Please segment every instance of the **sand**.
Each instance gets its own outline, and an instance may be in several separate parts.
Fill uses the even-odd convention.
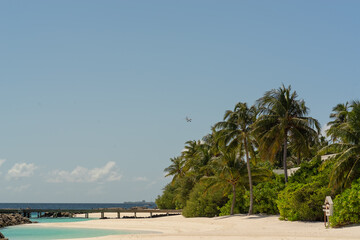
[[[178,215],[176,216],[171,216],[155,218],[121,219],[112,219],[94,220],[82,222],[40,224],[46,226],[93,228],[114,229],[154,231],[151,233],[145,234],[109,236],[90,238],[83,238],[83,240],[109,240],[122,239],[126,240],[130,239],[151,240],[159,239],[162,240],[178,240],[182,239],[191,240],[198,240],[202,239],[211,240],[219,239],[224,240],[287,240],[289,239],[298,240],[353,239],[360,240],[360,226],[355,226],[333,229],[326,229],[323,223],[319,222],[298,222],[282,221],[278,220],[278,216],[270,216],[254,215],[252,216],[240,215],[210,218],[185,218],[182,216]],[[114,215],[110,214],[106,214],[105,217],[117,217]],[[98,217],[98,215],[93,215],[89,217]]]

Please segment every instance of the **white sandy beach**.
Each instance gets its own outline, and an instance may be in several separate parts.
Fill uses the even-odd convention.
[[[66,227],[96,228],[113,229],[155,231],[155,233],[146,234],[109,236],[92,238],[85,238],[82,240],[101,240],[130,239],[153,240],[157,239],[166,240],[178,240],[182,239],[193,240],[198,240],[202,239],[213,240],[217,239],[226,240],[254,240],[252,239],[261,240],[289,240],[287,239],[298,240],[353,239],[360,240],[360,226],[355,226],[337,229],[325,229],[324,224],[320,222],[296,222],[282,221],[278,220],[278,216],[267,216],[255,215],[251,216],[241,215],[210,218],[186,218],[180,216],[172,216],[155,218],[121,219],[108,219],[88,221],[82,222],[41,224],[46,225]],[[115,217],[115,215],[107,214],[107,217]],[[90,216],[95,218],[95,215]]]

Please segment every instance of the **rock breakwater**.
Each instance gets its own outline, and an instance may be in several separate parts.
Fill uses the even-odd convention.
[[[23,215],[18,214],[0,214],[0,228],[6,227],[9,226],[24,224],[33,223],[29,220],[30,219],[22,216]]]

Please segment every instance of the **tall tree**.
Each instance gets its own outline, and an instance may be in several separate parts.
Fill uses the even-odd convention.
[[[285,177],[286,183],[288,179],[287,170],[287,151],[289,142],[301,142],[304,147],[309,147],[306,143],[312,138],[316,137],[320,130],[320,123],[315,119],[307,116],[309,111],[305,104],[304,100],[298,100],[296,91],[291,92],[291,86],[287,87],[287,88],[283,85],[278,89],[273,89],[265,93],[263,97],[257,100],[258,107],[260,111],[260,115],[255,123],[253,127],[253,132],[257,139],[261,156],[266,159],[273,160],[275,156],[279,151],[283,150],[283,165]]]
[[[250,158],[250,152],[253,152],[253,148],[254,140],[251,133],[251,125],[255,122],[257,113],[256,108],[253,106],[249,108],[246,103],[238,102],[233,111],[229,110],[225,113],[224,117],[224,121],[216,123],[214,128],[223,132],[224,140],[225,144],[231,147],[236,148],[241,152],[245,152],[249,182],[250,204],[249,210],[248,214],[251,215],[253,212],[253,187],[251,171]]]
[[[339,189],[349,187],[352,181],[360,176],[360,101],[353,101],[349,107],[344,108],[348,104],[340,104],[333,108],[334,113],[329,116],[335,120],[328,123],[330,127],[327,132],[328,136],[336,140],[331,144],[323,148],[318,154],[335,153],[335,165],[330,178],[330,183],[335,189]],[[344,110],[340,116],[339,114],[339,107]]]
[[[330,118],[333,120],[329,122],[328,125],[330,127],[327,131],[327,136],[330,136],[332,141],[335,142],[338,140],[338,134],[336,134],[337,130],[342,124],[348,121],[348,116],[350,109],[349,103],[347,102],[344,104],[338,104],[331,110],[334,111],[330,114]]]
[[[167,173],[164,177],[173,176],[172,182],[176,182],[174,181],[179,178],[184,176],[184,174],[185,174],[183,169],[184,167],[184,161],[183,157],[179,156],[181,157],[175,157],[170,159],[170,161],[173,163],[168,167],[163,170]]]
[[[215,174],[212,179],[218,180],[214,183],[218,183],[220,187],[223,181],[231,186],[231,191],[233,195],[231,204],[230,215],[234,215],[234,208],[236,200],[236,187],[241,184],[244,184],[244,176],[246,176],[247,170],[244,162],[239,160],[240,156],[239,152],[233,148],[225,147],[219,151],[222,153],[220,155],[212,159],[211,166],[213,167]]]
[[[314,151],[314,147],[315,149],[319,144],[319,140],[320,142],[319,136],[311,134],[307,133],[309,132],[299,130],[304,137],[298,138],[293,139],[291,142],[289,142],[288,148],[292,154],[292,156],[295,160],[297,165],[299,165],[300,164],[302,159],[305,158],[310,159],[314,156],[316,155],[317,151]]]
[[[209,163],[213,155],[213,148],[210,144],[203,141],[188,141],[186,146],[182,153],[185,160],[184,166],[184,170],[187,174],[192,176],[197,182],[200,178],[204,176],[208,176],[212,175],[211,168],[209,167]]]

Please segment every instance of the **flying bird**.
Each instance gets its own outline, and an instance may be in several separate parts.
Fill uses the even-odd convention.
[[[193,120],[187,116],[185,117],[187,118],[185,118],[187,122],[191,122]]]

